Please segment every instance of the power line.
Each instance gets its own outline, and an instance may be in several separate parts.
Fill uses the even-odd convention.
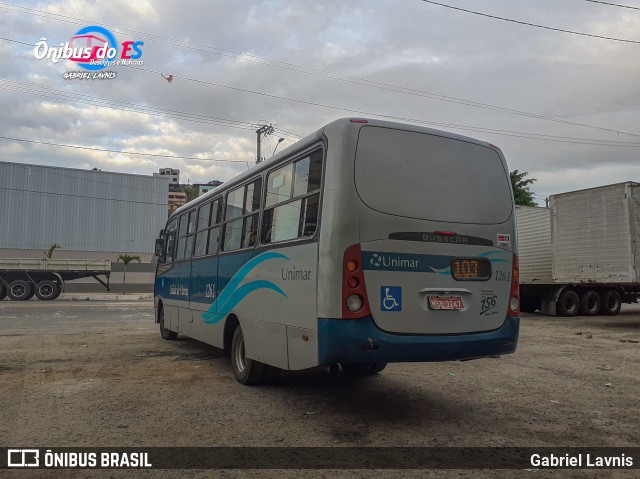
[[[29,46],[35,46],[34,44],[17,40],[7,38],[3,37],[0,37],[1,40],[5,40],[5,41],[17,43]]]
[[[13,191],[18,193],[27,194],[33,193],[34,194],[43,194],[57,196],[71,197],[87,199],[92,199],[104,201],[109,201],[129,203],[151,205],[166,206],[166,203],[143,202],[144,201],[129,200],[101,197],[88,196],[84,195],[78,195],[67,193],[62,193],[52,192],[33,190],[26,190],[15,188],[0,186],[0,190]]]
[[[445,4],[429,0],[420,0],[426,3],[436,5],[455,10],[489,18],[518,24],[533,27],[554,31],[576,35],[608,40],[627,43],[640,44],[640,41],[616,38],[574,31],[563,29],[516,20],[484,13],[470,10]]]
[[[605,5],[618,7],[623,8],[636,10],[640,10],[640,7],[630,6],[619,4],[602,1],[596,0],[584,0],[593,3],[597,3]]]
[[[277,96],[251,90],[246,90],[206,81],[184,77],[176,76],[177,78],[210,84],[217,87],[228,88],[289,101],[306,103],[310,105],[361,114],[411,122],[465,130],[469,131],[540,140],[607,146],[638,146],[638,143],[619,141],[572,137],[487,128],[483,127],[430,121],[382,114],[351,109]],[[0,79],[0,89],[7,89],[22,93],[46,95],[50,98],[81,102],[118,110],[164,116],[175,118],[169,114],[165,115],[160,109],[138,105],[81,94],[73,94],[59,90],[23,83]],[[180,117],[178,118],[201,123],[210,123],[201,119]],[[300,136],[279,128],[274,129],[286,135]],[[219,126],[246,129],[248,127],[222,124]],[[108,104],[111,103],[129,105],[125,108],[121,108]],[[149,73],[157,73],[152,70],[137,68]],[[236,161],[240,162],[244,160],[212,160],[216,161]],[[213,118],[214,120],[235,121],[231,120]],[[200,115],[195,115],[200,118],[211,118]],[[250,125],[246,122],[236,122],[245,125]],[[252,123],[250,129],[256,128]]]
[[[197,114],[132,103],[73,92],[69,92],[62,90],[0,78],[0,89],[10,90],[15,92],[38,95],[45,95],[51,98],[62,98],[67,100],[90,104],[102,107],[106,107],[120,110],[187,120],[202,123],[211,123],[230,127],[250,130],[253,127],[251,123]]]
[[[135,155],[153,157],[172,158],[179,159],[203,161],[216,161],[221,162],[244,163],[248,166],[249,162],[242,160],[236,160],[218,159],[206,158],[188,157],[176,155],[169,155],[146,153],[97,148],[95,147],[85,147],[81,146],[64,144],[25,139],[10,137],[0,136],[0,139],[37,144],[60,147],[75,149],[87,150]]]
[[[204,124],[210,124],[223,127],[250,130],[256,129],[252,123],[174,110],[137,104],[67,91],[0,78],[0,90],[7,90],[25,94],[45,96],[50,99],[62,100],[81,103],[123,111],[160,116],[173,119],[184,120]],[[290,137],[301,139],[300,135],[281,130]]]
[[[230,86],[195,78],[174,75],[174,78],[179,78],[188,81],[214,86],[276,99],[299,103],[329,109],[354,113],[361,115],[371,116],[400,121],[454,128],[463,130],[497,134],[498,135],[557,142],[573,143],[606,146],[640,146],[640,143],[624,142],[615,142],[607,140],[599,140],[583,138],[561,137],[523,132],[495,129],[423,120],[413,118],[382,114],[378,113],[355,109],[290,98],[272,94],[236,87]],[[156,71],[139,67],[126,67],[150,73],[157,73]],[[640,137],[640,135],[628,133],[630,135]]]
[[[77,102],[124,111],[162,116],[193,121],[199,123],[209,123],[227,127],[252,130],[256,126],[247,122],[242,122],[158,108],[139,105],[87,95],[72,93],[22,82],[0,79],[0,88],[27,94],[45,95],[49,98]],[[319,107],[397,120],[458,129],[469,131],[494,134],[529,139],[604,146],[638,146],[637,143],[629,142],[560,136],[496,129],[474,126],[430,121],[382,114],[360,110],[352,109],[278,96],[269,94],[191,78],[173,75],[177,78],[203,83],[218,87],[231,89],[293,102],[297,102]],[[107,151],[127,154],[152,155],[141,153],[127,152],[116,150],[106,150],[96,149],[100,151]],[[284,134],[301,138],[301,136],[276,127],[275,130]],[[130,67],[149,73],[158,73],[152,70],[135,67]],[[195,158],[164,155],[156,155],[160,156],[190,159]],[[216,121],[234,122],[238,125],[231,125],[224,123],[220,124]],[[213,159],[210,161],[234,161],[248,163],[241,160],[219,160]],[[110,103],[126,105],[122,108],[110,104]],[[640,136],[635,134],[628,133],[633,136]]]
[[[621,134],[630,134],[625,132],[533,113],[446,95],[396,85],[338,73],[279,60],[275,60],[246,53],[223,49],[203,44],[166,37],[156,34],[104,24],[109,27],[117,28],[121,31],[144,35],[154,39],[159,42],[223,56],[263,65],[331,79],[395,92],[473,107],[498,111],[554,122],[595,129]],[[91,21],[10,4],[0,1],[0,8],[4,8],[15,13],[19,13],[40,16],[64,22],[83,25]]]

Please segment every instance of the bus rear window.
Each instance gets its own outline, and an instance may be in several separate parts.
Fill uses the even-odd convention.
[[[368,126],[362,128],[359,135],[355,164],[355,181],[358,194],[364,203],[372,209],[392,215],[443,222],[486,224],[497,224],[506,222],[512,214],[512,202],[509,177],[498,153],[493,149],[465,141],[428,134]]]

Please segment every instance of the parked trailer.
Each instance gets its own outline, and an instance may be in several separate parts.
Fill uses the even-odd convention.
[[[636,303],[640,294],[640,183],[627,182],[550,196],[550,208],[516,207],[519,254],[522,311],[540,311],[546,314],[565,316],[606,314],[617,315],[622,303]]]
[[[111,269],[111,261],[107,260],[103,261],[68,259],[0,259],[0,300],[8,297],[13,300],[22,301],[31,299],[34,295],[41,300],[55,300],[64,289],[65,281],[73,280],[81,278],[92,277],[110,291],[109,285]],[[105,280],[101,280],[101,276],[105,276]]]

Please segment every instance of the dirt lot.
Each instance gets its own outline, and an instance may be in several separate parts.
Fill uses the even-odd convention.
[[[322,371],[284,374],[265,387],[248,388],[237,383],[231,374],[229,360],[221,351],[192,340],[163,341],[157,332],[150,301],[119,302],[70,301],[14,303],[3,301],[0,305],[0,445],[30,447],[99,446],[597,446],[637,446],[639,437],[640,383],[640,307],[627,305],[619,316],[565,319],[524,314],[518,351],[513,355],[467,362],[424,364],[393,364],[377,376],[356,380]],[[364,471],[344,473],[345,477],[490,477],[635,477],[622,472],[600,471],[412,471]],[[10,477],[272,477],[275,471],[61,471],[13,471]],[[277,477],[336,477],[338,471],[283,471]]]

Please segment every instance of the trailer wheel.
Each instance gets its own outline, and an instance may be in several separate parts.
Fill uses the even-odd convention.
[[[57,282],[50,280],[44,280],[37,283],[35,290],[35,294],[39,300],[54,300],[61,294],[61,289]]]
[[[557,302],[557,310],[560,316],[564,316],[568,317],[575,316],[578,312],[580,304],[578,295],[575,291],[569,290],[565,290],[560,296]]]
[[[243,334],[239,324],[235,329],[232,340],[231,347],[231,356],[233,373],[238,382],[244,385],[257,385],[263,382],[267,374],[269,368],[266,364],[247,358],[245,352],[245,346]]]
[[[600,309],[601,302],[598,293],[593,290],[586,290],[580,299],[580,314],[587,316],[593,316],[597,315]]]
[[[4,299],[7,295],[6,288],[5,290],[4,284],[0,283],[0,301]]]
[[[159,316],[159,324],[161,335],[162,338],[166,340],[174,340],[176,339],[178,335],[177,333],[166,328],[165,329],[164,322],[164,309],[160,309],[158,314]]]
[[[618,314],[621,308],[621,297],[619,293],[615,290],[608,290],[602,295],[600,307],[600,312],[605,315],[614,316]]]
[[[33,289],[31,283],[27,281],[18,279],[13,281],[9,284],[9,288],[7,292],[8,297],[15,301],[24,301],[30,299],[33,295]]]

